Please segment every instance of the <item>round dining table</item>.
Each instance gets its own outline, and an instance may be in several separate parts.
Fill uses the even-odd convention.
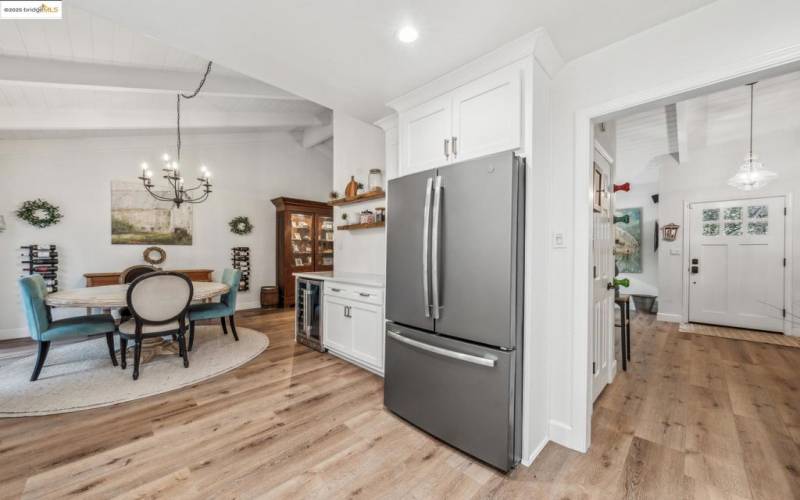
[[[102,286],[78,288],[58,291],[47,295],[45,299],[46,306],[54,307],[79,308],[98,308],[108,312],[127,307],[127,294],[128,284],[103,285]],[[158,354],[178,354],[178,344],[166,338],[162,339],[143,339],[141,362],[146,363]],[[230,287],[224,283],[210,282],[193,282],[193,302],[207,302],[228,292]]]

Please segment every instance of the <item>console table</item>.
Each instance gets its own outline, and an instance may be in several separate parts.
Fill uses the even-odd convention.
[[[86,287],[90,287],[119,284],[119,279],[121,272],[110,272],[108,273],[88,273],[84,274],[85,282]],[[191,269],[189,270],[171,270],[173,271],[187,275],[191,281],[198,282],[212,282],[213,270],[207,269]]]

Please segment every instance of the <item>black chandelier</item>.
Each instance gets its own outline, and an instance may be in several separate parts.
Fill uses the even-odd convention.
[[[148,193],[157,200],[173,202],[178,209],[183,203],[200,203],[206,200],[212,191],[210,182],[211,174],[205,165],[201,166],[201,176],[196,179],[201,182],[193,188],[185,188],[184,179],[180,173],[181,143],[180,113],[181,99],[191,99],[197,96],[205,83],[213,63],[209,61],[204,74],[196,90],[191,94],[177,93],[177,154],[175,160],[171,160],[170,156],[165,153],[161,158],[165,165],[162,169],[166,174],[162,177],[167,180],[171,189],[160,191],[152,190],[155,186],[152,182],[153,173],[149,168],[148,164],[143,162],[141,166],[141,176],[139,177]]]

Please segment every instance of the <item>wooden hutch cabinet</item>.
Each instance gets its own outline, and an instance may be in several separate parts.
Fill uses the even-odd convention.
[[[328,203],[280,197],[271,200],[276,208],[276,282],[279,288],[280,299],[283,306],[293,306],[295,301],[295,280],[293,274],[297,272],[308,272],[331,271],[333,267],[333,215],[332,208]]]

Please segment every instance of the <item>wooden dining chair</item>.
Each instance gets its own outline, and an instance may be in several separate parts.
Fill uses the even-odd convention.
[[[236,304],[238,291],[241,279],[241,271],[234,269],[224,269],[221,282],[229,286],[229,291],[225,294],[221,296],[220,302],[216,303],[195,304],[190,306],[189,311],[190,330],[189,341],[189,350],[193,349],[195,322],[200,320],[219,319],[222,325],[223,333],[227,335],[226,318],[229,322],[235,342],[239,340],[235,325],[234,317],[236,309]]]
[[[45,362],[52,341],[75,337],[105,334],[112,365],[117,366],[113,336],[116,329],[115,322],[110,314],[106,314],[72,317],[54,321],[51,315],[50,309],[46,304],[47,288],[43,278],[39,275],[30,275],[18,280],[30,336],[38,343],[38,351],[35,365],[30,381],[37,381]]]
[[[128,340],[134,340],[134,362],[133,379],[138,380],[143,339],[176,335],[179,347],[179,354],[183,359],[184,368],[189,366],[188,354],[186,346],[185,335],[188,308],[193,296],[193,286],[191,280],[185,275],[177,272],[159,271],[142,275],[131,283],[127,291],[126,301],[133,318],[119,325],[121,347],[121,367],[126,369],[126,352]]]
[[[159,270],[154,267],[149,265],[135,265],[127,268],[120,273],[119,280],[119,284],[129,284],[139,277]]]

